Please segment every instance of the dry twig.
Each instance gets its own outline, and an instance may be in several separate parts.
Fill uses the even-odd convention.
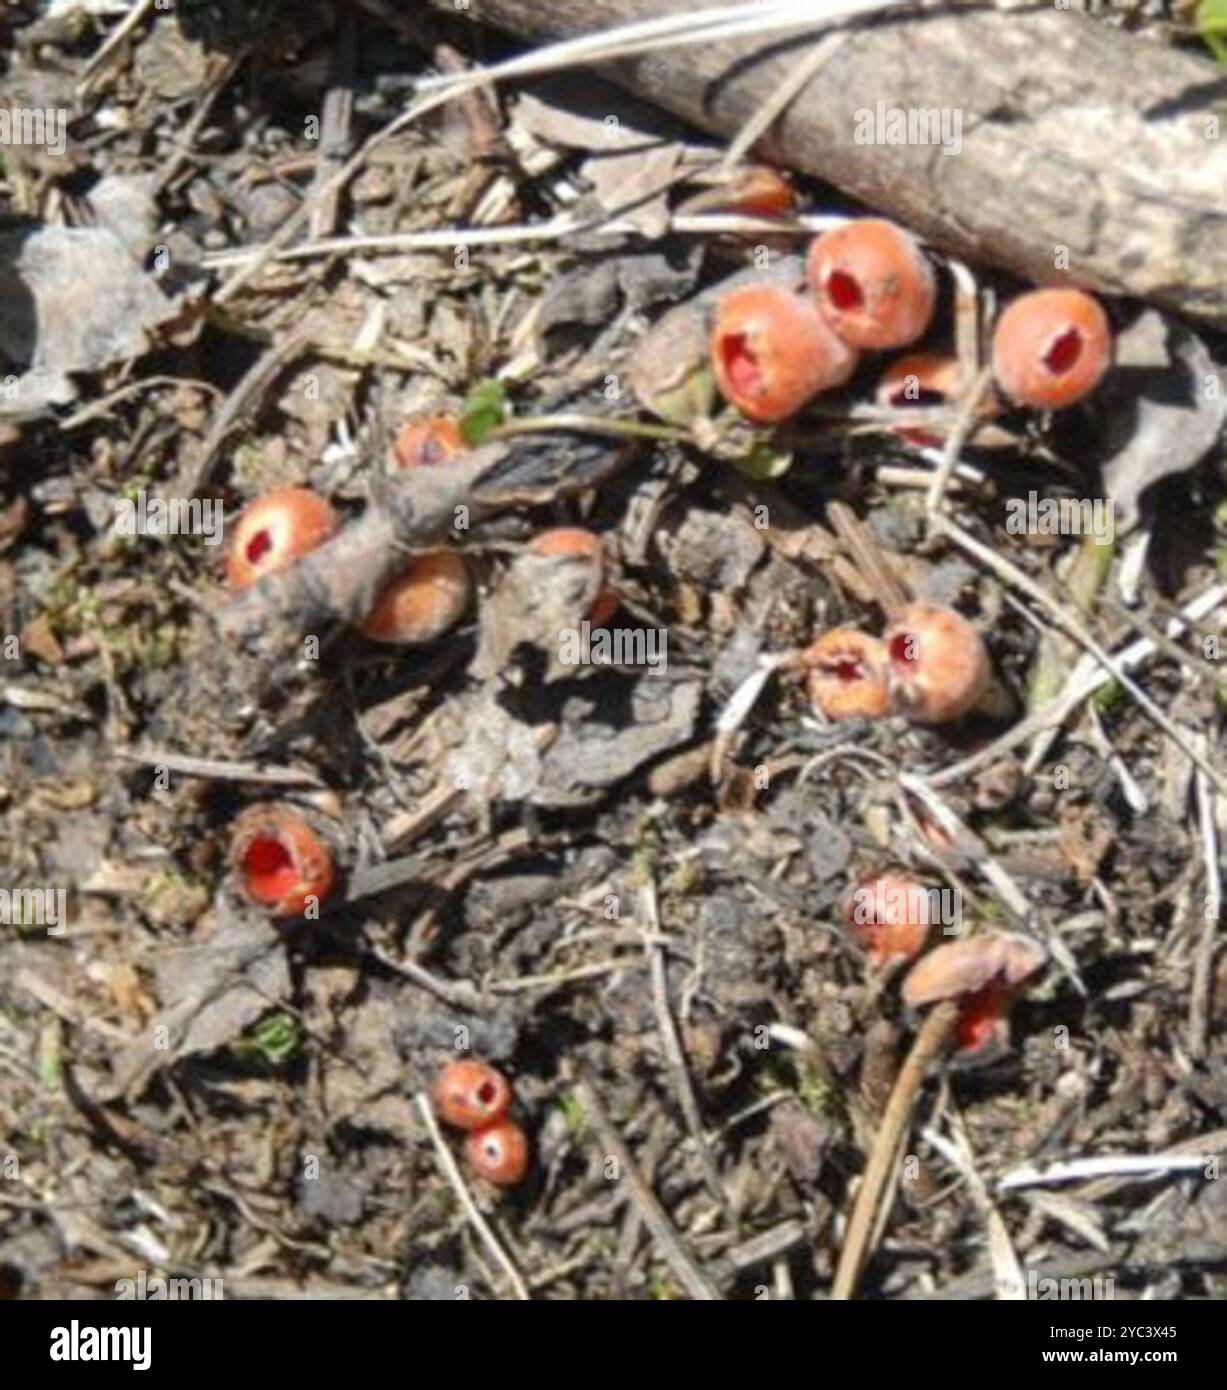
[[[942,1054],[951,1036],[958,1014],[956,1003],[946,1002],[937,1005],[927,1016],[900,1071],[881,1121],[876,1140],[860,1184],[845,1234],[832,1287],[831,1299],[847,1300],[853,1297],[863,1268],[870,1254],[869,1246],[880,1200],[891,1178],[911,1118],[914,1101],[930,1063]]]
[[[697,1301],[720,1301],[720,1295],[695,1261],[674,1229],[667,1213],[640,1174],[628,1148],[613,1124],[603,1103],[590,1082],[580,1079],[575,1084],[576,1096],[589,1118],[596,1137],[605,1155],[616,1158],[622,1180],[626,1182],[631,1197],[665,1260],[689,1295]]]

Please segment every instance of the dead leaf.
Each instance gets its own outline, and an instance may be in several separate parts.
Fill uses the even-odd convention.
[[[545,143],[565,148],[598,152],[637,150],[662,145],[672,124],[665,115],[606,87],[561,76],[542,83],[540,95],[524,93],[516,101],[511,112],[511,124]],[[618,110],[612,110],[609,102],[617,99]],[[697,147],[689,147],[697,155]]]
[[[156,990],[163,1007],[149,1022],[139,1042],[125,1049],[115,1061],[116,1085],[120,1092],[140,1091],[150,1075],[184,1056],[216,1050],[237,1038],[266,1011],[289,995],[289,969],[277,930],[261,918],[231,916],[205,944],[167,949],[154,962]]]
[[[596,201],[603,212],[628,224],[650,241],[658,239],[668,231],[670,218],[667,191],[677,180],[679,150],[673,144],[644,148],[595,154],[584,162],[579,173],[590,185]]]
[[[476,800],[522,802],[532,797],[541,777],[540,762],[542,750],[554,736],[554,727],[548,723],[533,725],[517,717],[499,702],[496,689],[491,684],[471,700],[455,702],[454,716],[456,728],[462,732],[461,742],[443,763],[444,780],[467,790]]]
[[[700,681],[674,681],[646,674],[627,689],[624,682],[595,682],[566,701],[559,733],[542,760],[543,780],[531,799],[537,806],[558,807],[583,805],[595,800],[594,794],[612,787],[654,759],[681,746],[693,737],[704,687]]]
[[[64,651],[54,633],[49,619],[46,614],[41,614],[24,627],[19,638],[22,649],[34,656],[51,665],[58,665],[64,661]]]
[[[607,326],[620,312],[642,312],[663,303],[675,304],[693,291],[702,263],[701,248],[696,246],[683,256],[650,251],[605,257],[594,264],[588,259],[553,279],[544,291],[535,326],[540,335],[558,327],[573,324],[589,327]]]
[[[0,231],[0,352],[26,369],[11,395],[0,396],[0,414],[35,415],[49,405],[71,401],[76,393],[69,374],[94,371],[141,356],[149,347],[151,332],[177,314],[178,308],[115,230],[102,225],[93,227],[49,227]],[[125,234],[131,234],[133,211],[130,206],[124,207]]]
[[[543,556],[525,552],[517,557],[490,598],[482,607],[480,644],[470,669],[475,678],[484,679],[508,669],[512,653],[522,644],[534,646],[547,655],[549,677],[570,671],[561,665],[559,654],[563,632],[578,628],[583,615],[590,610],[602,587],[601,573],[586,557],[561,555]]]
[[[1163,478],[1194,467],[1219,438],[1227,415],[1223,381],[1203,341],[1180,323],[1153,309],[1147,309],[1116,341],[1116,364],[1102,392],[1111,453],[1101,467],[1105,497],[1113,502],[1117,536],[1131,530],[1138,522],[1144,492]]]

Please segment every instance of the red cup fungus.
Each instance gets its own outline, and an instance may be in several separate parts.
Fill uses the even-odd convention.
[[[920,600],[904,607],[894,615],[885,636],[893,705],[918,724],[940,724],[952,721],[972,711],[988,693],[993,674],[986,644],[973,626],[956,611]]]
[[[880,378],[875,398],[880,406],[898,409],[924,409],[947,406],[957,402],[966,388],[967,383],[958,358],[947,354],[920,352],[904,356],[892,364]],[[909,428],[900,425],[894,431],[902,441],[921,447],[939,447],[943,437],[929,428]]]
[[[760,284],[729,291],[719,302],[711,345],[713,369],[717,384],[724,397],[755,423],[775,423],[795,415],[817,394],[845,383],[855,370],[857,355],[836,336],[811,301],[779,285]]]
[[[888,657],[886,645],[880,640],[851,628],[837,628],[824,633],[802,655],[810,701],[818,711],[833,721],[855,718],[880,719],[889,713]]]
[[[519,1183],[527,1171],[529,1156],[527,1139],[521,1127],[512,1120],[505,1117],[493,1124],[470,1133],[466,1142],[466,1150],[471,1166],[481,1177],[498,1186],[511,1186]]]
[[[821,313],[840,339],[859,350],[878,350],[909,346],[925,333],[933,317],[937,292],[935,271],[916,238],[895,223],[881,219],[863,217],[833,229],[815,238],[808,256],[808,278]]]
[[[330,539],[339,528],[339,517],[328,502],[310,489],[303,487],[289,487],[271,491],[253,501],[242,513],[237,521],[225,561],[226,577],[232,588],[243,589],[286,566]]]
[[[333,857],[327,845],[300,814],[276,803],[256,803],[242,810],[232,828],[230,856],[241,895],[248,902],[280,917],[301,917],[313,906],[317,910],[331,892],[336,878]]]
[[[844,918],[847,931],[862,949],[875,969],[880,969],[895,960],[911,960],[922,951],[928,939],[934,915],[930,891],[912,877],[898,872],[870,875],[862,878],[847,897],[844,906]]]
[[[450,1062],[443,1068],[433,1088],[433,1098],[436,1110],[442,1120],[453,1127],[468,1131],[483,1128],[503,1118],[512,1104],[512,1091],[509,1081],[499,1070],[488,1064],[474,1059],[463,1059]]]
[[[1012,301],[1001,314],[994,332],[992,350],[993,372],[1004,393],[1019,405],[1043,409],[1063,409],[1089,396],[1112,365],[1112,335],[1106,312],[1095,298],[1077,289],[1050,288],[1031,291]]]
[[[399,469],[443,464],[467,450],[467,445],[459,424],[452,416],[438,415],[423,421],[409,421],[400,431],[393,446],[393,462]]]

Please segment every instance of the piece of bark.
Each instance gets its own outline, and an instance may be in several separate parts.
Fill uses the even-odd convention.
[[[557,435],[526,435],[506,443],[490,443],[440,467],[407,469],[392,477],[376,473],[371,496],[361,516],[345,525],[333,539],[233,598],[215,617],[215,628],[229,648],[257,653],[267,667],[289,658],[300,637],[339,622],[357,623],[368,612],[382,587],[404,568],[409,556],[464,537],[470,526],[510,508],[538,506],[594,488],[617,469],[622,452],[604,440],[573,438],[560,431]]]
[[[235,730],[249,726],[262,704],[276,702],[281,726],[290,722],[297,692],[319,687],[294,675],[313,672],[333,633],[367,614],[378,593],[414,553],[474,542],[469,529],[506,510],[535,507],[597,487],[622,465],[627,450],[608,441],[560,432],[486,444],[441,467],[408,469],[389,477],[376,469],[370,498],[360,516],[347,523],[332,540],[214,608],[208,601],[188,661],[161,705],[153,733],[173,746],[191,747],[196,756],[232,756]],[[309,697],[296,709],[305,718]],[[303,640],[316,637],[313,651]]]
[[[1069,248],[1069,278],[1091,288],[1149,299],[1204,321],[1227,322],[1227,141],[1212,138],[1227,82],[1208,59],[1178,51],[1065,11],[926,10],[886,15],[849,31],[845,42],[755,148],[758,155],[825,180],[873,208],[895,216],[949,252],[1045,282],[1067,277],[1053,271],[1058,247]],[[601,67],[619,85],[713,133],[729,139],[797,69],[818,39],[785,33],[666,49]],[[693,8],[686,0],[483,0],[475,16],[532,42],[569,37]],[[857,144],[857,114],[880,103],[889,108],[961,112],[961,149],[948,155],[941,145]],[[452,9],[452,0],[430,0],[437,8]]]

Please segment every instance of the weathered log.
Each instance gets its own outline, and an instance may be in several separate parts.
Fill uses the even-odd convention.
[[[1094,289],[1145,298],[1205,321],[1227,323],[1227,138],[1220,139],[1214,106],[1227,92],[1227,83],[1211,62],[1067,12],[959,8],[888,14],[854,28],[756,148],[762,156],[824,180],[873,208],[894,215],[949,252],[1042,281],[1070,278]],[[601,69],[626,89],[714,134],[730,138],[791,77],[818,39],[780,35],[715,41],[621,60]],[[475,0],[467,15],[535,43],[694,8],[689,0]],[[961,146],[857,143],[856,133],[881,102],[883,111],[946,111],[961,118]],[[1068,248],[1069,277],[1053,272],[1061,247]],[[453,0],[430,0],[455,14]]]

